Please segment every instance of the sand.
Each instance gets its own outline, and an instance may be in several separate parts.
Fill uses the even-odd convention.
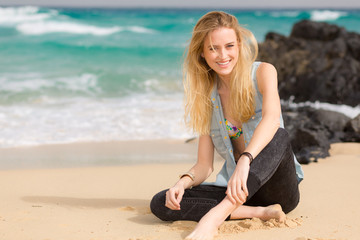
[[[133,143],[89,143],[10,149],[0,149],[0,162],[6,163],[0,171],[0,240],[73,240],[116,240],[170,240],[183,239],[195,226],[195,222],[162,222],[151,214],[148,205],[153,194],[174,184],[179,174],[189,169],[196,157],[196,142],[185,144],[180,141],[150,141]],[[301,198],[299,206],[287,216],[286,223],[280,224],[272,220],[264,222],[259,219],[250,219],[226,222],[220,227],[219,234],[216,239],[253,239],[299,240],[360,239],[360,210],[359,203],[360,193],[358,173],[360,168],[360,143],[341,143],[331,145],[331,157],[303,166],[305,173],[305,180],[300,184]],[[70,166],[70,159],[82,159],[81,164]],[[127,165],[121,165],[117,159],[131,158]],[[217,172],[221,166],[222,162],[217,159],[214,164]],[[145,163],[158,158],[160,164]],[[11,161],[19,163],[23,162],[17,170]]]

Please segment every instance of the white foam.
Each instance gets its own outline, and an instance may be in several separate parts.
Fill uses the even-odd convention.
[[[168,78],[167,81],[162,81],[158,79],[147,79],[144,81],[138,81],[134,79],[131,79],[131,86],[137,89],[141,89],[149,93],[160,92],[165,93],[170,91],[171,92],[182,92],[183,88],[182,82],[178,80],[174,80],[172,81]]]
[[[129,31],[137,33],[153,33],[157,31],[151,29],[139,26],[128,26],[130,27],[125,27],[124,29],[125,31]]]
[[[40,13],[38,7],[29,6],[25,6],[23,7],[8,7],[4,8],[0,7],[0,24],[5,25],[21,23],[25,22],[38,21],[47,19],[58,14],[57,10],[53,10],[47,13]]]
[[[316,101],[317,102],[312,102],[308,101],[299,103],[294,103],[293,101],[294,97],[292,97],[287,101],[282,101],[283,104],[287,104],[290,106],[289,107],[293,108],[306,107],[304,106],[311,107],[316,109],[320,109],[332,111],[341,113],[351,118],[353,118],[360,114],[360,105],[354,107],[346,105],[339,105]]]
[[[36,145],[60,143],[108,141],[117,140],[140,140],[163,139],[185,139],[192,136],[189,132],[187,132],[183,123],[182,94],[172,94],[160,96],[153,94],[137,94],[125,98],[111,99],[103,99],[99,100],[86,98],[60,99],[56,99],[48,97],[43,97],[35,103],[12,106],[0,106],[0,147],[32,146]]]
[[[149,34],[157,31],[139,26],[132,26],[122,27],[118,26],[108,27],[101,27],[83,24],[71,22],[47,21],[31,21],[33,22],[22,23],[17,25],[16,29],[20,32],[27,35],[40,35],[52,33],[58,33],[81,34],[89,34],[99,36],[110,35],[115,33],[124,31],[128,31],[136,33],[142,33]]]
[[[47,9],[46,12],[41,12],[38,7],[28,6],[22,7],[8,7],[4,8],[0,7],[0,25],[7,25],[14,26],[20,32],[27,35],[40,35],[52,33],[86,34],[89,34],[99,36],[110,35],[118,32],[127,31],[137,33],[142,33],[149,34],[154,33],[157,31],[141,26],[123,26],[102,27],[79,23],[73,21],[72,19],[65,15],[59,15],[59,11],[52,9]]]
[[[37,74],[31,73],[24,76],[23,74],[5,77],[0,77],[0,85],[1,87],[0,92],[21,93],[26,93],[30,91],[40,91],[44,89],[52,88],[60,90],[91,93],[96,92],[100,92],[101,90],[98,86],[98,81],[97,76],[89,73],[84,73],[78,76],[73,76],[63,77],[51,79],[47,79],[43,78]]]
[[[270,14],[272,17],[280,18],[278,17],[288,17],[293,18],[299,16],[299,14],[302,12],[296,11],[274,11],[270,12]]]
[[[55,86],[58,88],[62,88],[66,90],[69,90],[79,92],[88,92],[86,93],[95,92],[101,92],[101,90],[98,86],[98,80],[96,75],[87,73],[84,73],[79,76],[57,78],[55,81]]]
[[[339,19],[339,18],[347,15],[347,13],[342,11],[338,11],[322,10],[315,10],[310,12],[311,16],[310,19],[314,21],[331,21]]]
[[[152,92],[141,93],[121,98],[107,99],[77,97],[71,98],[59,98],[44,96],[27,103],[7,106],[0,106],[0,148],[37,145],[79,142],[92,142],[124,140],[181,139],[191,138],[193,134],[186,130],[183,121],[183,109],[182,105],[183,95],[179,92],[158,95]],[[306,106],[340,112],[352,118],[360,114],[360,106],[354,107],[317,102],[295,103],[288,101],[289,106],[295,108]],[[150,80],[147,84],[152,84]]]
[[[36,21],[38,22],[23,23],[16,26],[16,29],[20,32],[24,34],[31,35],[39,35],[51,33],[60,33],[81,34],[88,34],[100,36],[112,34],[124,30],[120,27],[100,27],[83,24],[69,22],[47,21]]]

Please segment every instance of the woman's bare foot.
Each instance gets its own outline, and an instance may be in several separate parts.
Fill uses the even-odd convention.
[[[263,208],[263,211],[260,218],[261,220],[266,221],[272,219],[274,219],[278,221],[279,222],[284,222],[286,218],[286,216],[281,207],[280,204],[273,204],[275,205],[270,205],[268,206]]]
[[[218,228],[216,224],[210,222],[204,221],[203,222],[203,218],[197,225],[193,231],[184,239],[187,240],[212,240],[218,233]]]
[[[188,240],[212,240],[218,233],[218,229],[227,217],[236,209],[237,205],[234,205],[226,196],[225,199],[221,201],[218,205],[211,209],[208,213],[203,216],[195,228],[185,239]]]

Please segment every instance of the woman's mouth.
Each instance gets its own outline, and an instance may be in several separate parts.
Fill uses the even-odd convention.
[[[217,62],[217,64],[221,67],[225,67],[229,64],[231,60],[227,60],[229,61],[225,61]]]

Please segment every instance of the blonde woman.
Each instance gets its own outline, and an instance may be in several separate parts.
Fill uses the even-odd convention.
[[[255,62],[257,55],[257,43],[251,32],[241,27],[235,17],[223,12],[209,12],[200,19],[194,28],[184,65],[184,82],[186,99],[185,108],[185,116],[190,127],[200,135],[198,147],[198,161],[188,172],[183,174],[174,186],[155,195],[151,202],[151,210],[159,218],[165,221],[190,220],[199,222],[195,229],[186,239],[211,239],[216,235],[218,227],[226,220],[258,217],[263,220],[275,219],[283,222],[286,214],[296,207],[299,201],[298,183],[303,179],[303,172],[292,152],[288,135],[284,129],[277,86],[277,71],[271,64]],[[216,181],[212,183],[205,182],[213,170],[214,149],[224,158],[225,162],[223,167],[217,175]]]

